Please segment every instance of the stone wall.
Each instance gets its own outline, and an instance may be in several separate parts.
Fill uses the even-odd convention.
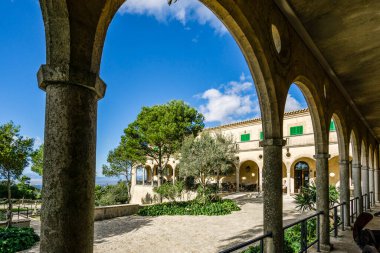
[[[124,204],[124,205],[104,206],[95,208],[94,219],[96,221],[108,219],[136,214],[138,212],[139,206],[140,205],[134,204]]]

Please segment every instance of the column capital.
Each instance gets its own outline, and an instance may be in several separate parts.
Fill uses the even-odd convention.
[[[286,140],[285,140],[281,138],[268,138],[270,139],[265,139],[259,142],[259,146],[261,147],[270,146],[281,146],[281,147],[286,145]]]
[[[332,156],[330,154],[326,153],[318,153],[320,154],[315,154],[313,157],[316,159],[328,159]]]
[[[369,167],[367,166],[361,166],[361,169],[364,170],[369,170]]]
[[[363,166],[361,164],[353,163],[352,166],[354,168],[360,168]]]
[[[82,70],[77,69],[69,65],[62,65],[58,66],[48,65],[41,65],[41,66],[37,73],[38,85],[40,89],[45,90],[48,85],[61,84],[80,86],[88,89],[96,93],[99,99],[103,98],[105,94],[106,89],[106,85],[102,79],[100,78],[98,74]]]

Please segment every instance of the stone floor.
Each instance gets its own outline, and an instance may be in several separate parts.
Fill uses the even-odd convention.
[[[240,194],[229,196],[238,202],[242,210],[225,216],[170,216],[150,217],[130,216],[95,222],[95,232],[94,253],[110,252],[114,253],[135,252],[170,252],[217,252],[231,245],[251,239],[258,235],[262,232],[262,210],[263,206],[261,197],[254,195]],[[343,253],[355,253],[361,251],[356,246],[352,239],[352,231],[346,230],[337,238],[332,238],[335,250],[332,252]],[[294,202],[292,197],[284,196],[284,225],[302,217],[303,215],[296,211]],[[32,249],[24,253],[38,253],[38,245]],[[34,221],[33,225],[39,232],[39,221]]]

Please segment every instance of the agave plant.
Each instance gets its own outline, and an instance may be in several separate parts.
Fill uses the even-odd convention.
[[[299,194],[294,197],[297,205],[296,208],[302,212],[312,210],[316,210],[316,204],[317,196],[316,198],[317,193],[316,186],[313,182],[307,187],[303,187],[301,190],[300,194]],[[330,207],[339,202],[338,201],[339,197],[339,193],[336,187],[330,184],[329,189],[329,199]]]

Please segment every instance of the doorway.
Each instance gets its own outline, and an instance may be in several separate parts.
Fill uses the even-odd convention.
[[[297,162],[294,167],[295,183],[295,192],[298,193],[299,193],[303,186],[304,187],[308,187],[309,183],[310,176],[309,175],[309,166],[306,162],[302,161],[298,162]]]

